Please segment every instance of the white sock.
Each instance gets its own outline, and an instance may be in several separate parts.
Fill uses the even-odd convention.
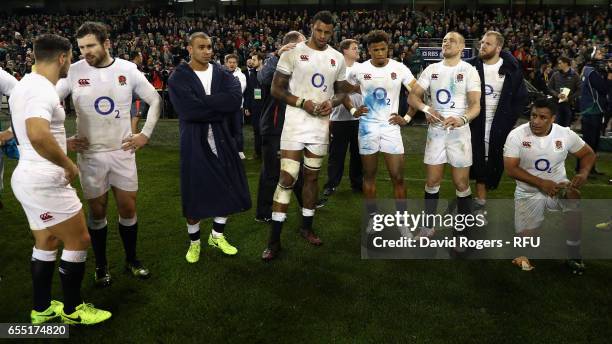
[[[213,238],[217,239],[218,238],[223,237],[223,233],[219,233],[214,230],[212,230],[212,233],[211,231]]]

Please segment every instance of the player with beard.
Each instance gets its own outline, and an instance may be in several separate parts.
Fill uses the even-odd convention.
[[[84,198],[88,200],[89,208],[88,226],[96,262],[95,282],[97,286],[109,286],[112,282],[106,258],[108,190],[112,189],[116,202],[119,216],[118,225],[126,256],[126,269],[135,277],[142,279],[150,278],[150,273],[136,257],[137,229],[136,201],[138,182],[135,152],[148,143],[160,114],[162,99],[134,63],[109,56],[110,42],[104,23],[86,22],[77,31],[76,36],[79,49],[84,59],[73,64],[67,77],[58,82],[57,90],[61,100],[71,94],[77,117],[77,134],[68,140],[68,148],[79,153],[77,158],[80,171],[80,178]],[[133,93],[149,105],[146,122],[140,133],[136,134],[132,133],[130,115]]]
[[[503,146],[507,136],[514,126],[519,116],[527,105],[528,97],[521,69],[516,59],[509,52],[503,51],[504,37],[497,31],[488,31],[482,38],[478,57],[471,58],[466,61],[475,67],[479,74],[481,81],[480,115],[471,121],[470,126],[472,142],[472,152],[473,164],[470,170],[471,177],[476,180],[476,194],[474,212],[483,215],[487,194],[487,189],[495,189],[499,184],[503,171]]]
[[[19,144],[20,159],[11,179],[13,192],[25,211],[35,242],[31,262],[34,302],[31,318],[33,325],[51,321],[60,317],[64,323],[89,325],[101,322],[111,317],[112,313],[94,308],[91,304],[84,303],[81,296],[81,286],[84,274],[87,251],[90,242],[81,203],[74,188],[69,184],[77,177],[79,170],[66,154],[65,113],[54,87],[59,79],[66,76],[70,66],[72,47],[67,39],[54,35],[40,35],[34,42],[34,53],[38,71],[26,75],[14,88],[9,102],[15,136]],[[60,240],[64,245],[59,268],[64,298],[64,303],[51,299],[52,278]]]

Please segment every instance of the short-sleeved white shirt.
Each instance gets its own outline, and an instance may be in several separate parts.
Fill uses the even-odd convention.
[[[307,46],[306,42],[301,42],[293,49],[282,54],[277,65],[277,72],[290,76],[289,88],[292,94],[298,97],[318,103],[333,99],[334,93],[334,82],[346,80],[346,67],[343,55],[328,45],[324,51],[314,50]],[[286,109],[284,125],[281,140],[306,143],[325,144],[329,143],[329,117],[319,117],[311,115],[302,109],[295,107],[289,103]]]
[[[53,136],[61,148],[66,154],[66,136],[64,124],[65,118],[65,111],[61,104],[54,85],[45,77],[36,73],[30,73],[23,77],[13,89],[9,101],[9,105],[11,110],[14,133],[19,143],[18,147],[20,155],[20,161],[30,161],[43,163],[52,169],[63,170],[58,166],[39,155],[33,147],[27,134],[26,120],[30,118],[41,118],[47,120],[50,124],[50,131]]]
[[[442,61],[430,65],[424,70],[417,81],[420,87],[430,94],[432,101],[432,106],[436,110],[445,118],[452,116],[458,117],[464,115],[468,108],[467,92],[481,92],[480,78],[476,69],[471,65],[464,61],[460,61],[456,66],[446,66]]]
[[[575,132],[568,128],[553,124],[551,131],[547,136],[541,137],[533,135],[528,122],[512,130],[508,136],[504,148],[504,157],[520,158],[519,166],[532,175],[559,183],[567,180],[565,167],[565,163],[568,153],[575,153],[584,147],[585,143]],[[516,180],[517,193],[532,193],[540,191],[536,187],[524,182]]]
[[[387,123],[392,113],[398,113],[401,87],[403,85],[410,90],[412,81],[415,79],[410,70],[403,64],[389,58],[387,65],[380,67],[376,67],[369,60],[353,69],[349,75],[348,81],[355,84],[359,84],[364,98],[364,104],[368,107],[369,111],[366,116],[362,116],[359,120],[383,123]]]
[[[121,149],[122,141],[131,134],[131,124],[130,115],[133,93],[137,94],[140,98],[155,91],[153,87],[133,63],[116,57],[111,65],[101,68],[90,66],[85,60],[81,60],[71,65],[67,78],[59,80],[56,87],[60,99],[64,99],[68,94],[72,93],[72,99],[77,115],[77,134],[81,137],[87,137],[90,145],[87,153],[109,151]],[[151,132],[142,132],[150,138]]]

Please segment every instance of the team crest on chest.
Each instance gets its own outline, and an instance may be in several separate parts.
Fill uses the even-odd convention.
[[[460,73],[456,75],[456,81],[458,82],[462,82],[464,78],[464,77],[462,73]]]
[[[125,86],[127,81],[125,76],[121,75],[118,77],[118,81],[121,86]]]
[[[336,61],[334,59],[330,59],[330,62],[332,67],[336,67]]]
[[[555,151],[561,151],[563,148],[563,144],[561,140],[555,140]]]
[[[394,72],[391,73],[391,78],[392,80],[396,80],[397,78],[397,74]]]

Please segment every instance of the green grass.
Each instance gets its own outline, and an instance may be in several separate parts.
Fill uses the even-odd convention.
[[[258,259],[267,239],[268,227],[253,221],[254,209],[230,217],[227,228],[228,239],[240,249],[237,257],[226,257],[205,246],[199,264],[187,264],[184,257],[188,244],[185,222],[181,215],[178,166],[179,162],[177,121],[165,120],[159,123],[150,146],[138,153],[140,188],[138,203],[140,230],[138,249],[140,258],[151,269],[153,276],[149,281],[134,280],[122,271],[123,251],[117,230],[114,203],[109,206],[109,233],[108,254],[115,283],[110,289],[93,288],[93,258],[88,261],[83,293],[86,300],[113,312],[113,318],[102,325],[90,328],[71,328],[71,340],[80,342],[181,343],[261,342],[442,343],[518,343],[529,342],[552,343],[607,343],[612,335],[612,294],[610,290],[611,261],[590,261],[588,273],[579,279],[567,273],[560,261],[537,261],[534,273],[523,273],[504,260],[466,261],[360,260],[360,236],[361,198],[350,191],[346,178],[326,207],[318,210],[315,225],[325,243],[321,248],[308,247],[296,234],[299,219],[296,206],[292,204],[283,235],[284,253],[281,259],[266,265]],[[17,162],[8,160],[3,198],[5,208],[0,213],[0,322],[28,322],[31,305],[30,256],[33,243],[23,211],[11,192],[10,176]],[[406,175],[409,198],[422,198],[424,171],[422,160],[424,129],[412,127],[404,130],[407,152]],[[583,194],[586,198],[612,198],[612,187],[601,177],[585,186]],[[259,162],[247,159],[246,166],[253,203],[256,199]],[[489,195],[493,198],[512,198],[515,183],[504,177],[500,188]],[[382,161],[379,173],[379,198],[387,198],[392,195]],[[612,155],[602,153],[598,169],[612,176]],[[455,196],[448,175],[442,187],[442,197]],[[53,295],[61,300],[59,277],[55,275]],[[211,221],[203,221],[203,240],[207,236]],[[252,143],[251,127],[245,127],[246,143]],[[74,132],[74,121],[68,121],[68,133]],[[319,181],[322,186],[326,179],[324,172]]]

